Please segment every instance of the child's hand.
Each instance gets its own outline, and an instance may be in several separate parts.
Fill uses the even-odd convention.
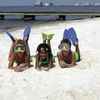
[[[66,63],[64,61],[60,61],[60,65],[63,69],[64,68],[66,67]]]
[[[26,67],[26,64],[22,63],[24,64],[20,64],[19,67],[19,68],[23,68]]]
[[[36,71],[41,71],[41,68],[37,68],[39,67],[35,68],[38,70]]]

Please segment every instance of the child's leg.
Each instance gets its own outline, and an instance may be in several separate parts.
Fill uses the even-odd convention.
[[[51,40],[53,38],[54,34],[48,34],[47,40],[48,42],[48,44],[50,48],[51,49],[50,39]],[[53,50],[51,50],[51,51],[52,51]]]
[[[75,44],[75,47],[76,51],[75,49],[76,56],[75,54],[77,61],[80,61],[80,51],[78,43],[76,46]]]
[[[46,43],[46,40],[43,40],[43,43]]]
[[[10,59],[10,58],[12,54],[13,52],[14,54],[14,43],[12,43],[10,50],[8,59]]]
[[[48,44],[51,50],[50,38],[48,41],[47,39]]]

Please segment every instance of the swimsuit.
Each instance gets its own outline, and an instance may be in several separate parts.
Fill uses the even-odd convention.
[[[66,61],[63,61],[69,64],[71,63],[72,53],[73,52],[69,52],[69,55]],[[75,61],[78,62],[79,60],[79,56],[77,52],[75,52]]]
[[[47,66],[49,63],[50,58],[48,56],[47,59],[43,60],[40,56],[40,65],[43,66]],[[55,56],[52,56],[52,60],[54,64],[55,62]]]

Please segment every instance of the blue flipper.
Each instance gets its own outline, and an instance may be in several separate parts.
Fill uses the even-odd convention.
[[[71,27],[70,29],[69,27],[69,32],[71,36],[70,37],[70,38],[73,43],[73,44],[77,44],[78,43],[78,39],[75,31],[73,27]]]
[[[25,39],[28,40],[31,29],[31,27],[29,26],[27,26],[24,31],[23,34]]]
[[[63,35],[63,39],[70,39],[70,34],[69,30],[65,29]]]
[[[10,37],[13,42],[15,42],[15,38],[10,34],[12,33],[10,33],[6,31],[5,31],[8,36]]]

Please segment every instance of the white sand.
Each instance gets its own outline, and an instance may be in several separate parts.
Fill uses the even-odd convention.
[[[42,42],[41,33],[43,32],[54,33],[55,35],[51,42],[52,48],[54,54],[55,56],[58,51],[57,47],[60,42],[61,38],[62,40],[62,35],[65,28],[74,27],[77,33],[79,40],[80,47],[82,59],[81,61],[77,63],[76,67],[71,68],[61,69],[58,63],[58,62],[57,58],[55,63],[56,67],[47,72],[46,71],[42,71],[40,72],[34,69],[34,67],[31,68],[23,72],[15,72],[7,68],[8,62],[8,55],[10,47],[10,46],[12,42],[9,37],[5,34],[0,34],[0,100],[100,100],[100,65],[99,67],[100,61],[100,18],[97,19],[90,19],[74,21],[44,21],[39,21],[33,22],[29,21],[25,22],[9,20],[4,21],[0,21],[0,29],[8,29],[14,36],[18,38],[22,38],[23,36],[23,31],[25,26],[30,24],[31,26],[32,24],[32,30],[30,36],[29,43],[31,51],[32,56],[36,53],[36,48],[38,44]],[[35,62],[35,58],[33,58],[33,65]],[[71,48],[74,50],[74,47]]]

